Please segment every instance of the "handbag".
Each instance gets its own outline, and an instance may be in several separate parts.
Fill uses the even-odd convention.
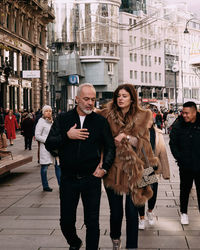
[[[145,167],[143,174],[142,179],[139,180],[137,184],[138,188],[142,188],[147,186],[148,185],[158,182],[158,179],[155,173],[154,169],[158,167],[151,167],[145,151],[143,147],[142,149],[143,155],[144,155],[147,167],[146,169]]]

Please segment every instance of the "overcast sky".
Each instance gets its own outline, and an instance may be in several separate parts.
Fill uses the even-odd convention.
[[[187,2],[189,7],[189,10],[193,12],[199,16],[200,16],[200,0],[163,0],[169,3],[170,4],[174,4],[180,2]]]

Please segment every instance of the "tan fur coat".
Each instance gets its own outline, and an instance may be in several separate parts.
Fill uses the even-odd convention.
[[[146,201],[152,197],[153,193],[150,186],[140,189],[137,188],[137,182],[141,179],[143,171],[145,167],[145,160],[141,150],[143,146],[145,150],[150,163],[153,166],[157,165],[157,158],[154,157],[149,139],[149,131],[148,126],[149,122],[152,118],[151,110],[146,110],[139,108],[139,110],[135,115],[134,113],[131,120],[128,124],[124,124],[123,120],[117,111],[112,110],[110,105],[107,106],[109,107],[97,112],[106,117],[110,125],[112,132],[114,138],[121,132],[131,136],[137,137],[138,141],[136,149],[134,151],[132,146],[127,139],[124,138],[118,146],[116,146],[116,157],[114,162],[106,177],[104,179],[104,183],[106,187],[110,187],[117,193],[121,194],[126,193],[124,194],[132,193],[132,197],[134,204],[139,206],[144,204]]]

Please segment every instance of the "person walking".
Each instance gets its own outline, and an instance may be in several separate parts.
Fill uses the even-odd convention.
[[[168,158],[164,140],[162,131],[154,126],[153,123],[153,117],[150,123],[150,130],[149,128],[150,134],[150,140],[151,144],[154,154],[159,160],[158,169],[156,170],[156,174],[161,176],[166,180],[170,179],[170,171]],[[149,225],[152,226],[155,224],[153,210],[155,206],[157,198],[158,184],[157,182],[152,184],[151,185],[153,191],[153,195],[152,198],[148,200],[148,209],[146,213]],[[139,229],[144,231],[145,227],[145,206],[138,207],[138,211],[140,216],[139,225]]]
[[[30,151],[32,148],[32,141],[34,133],[34,122],[33,117],[31,113],[30,113],[26,115],[23,120],[21,124],[21,133],[24,137],[25,149],[25,151],[28,147]]]
[[[169,143],[171,151],[174,157],[177,162],[179,168],[180,184],[180,204],[181,220],[181,224],[185,225],[189,224],[188,211],[188,207],[189,195],[194,181],[195,182],[197,195],[198,207],[200,212],[200,166],[199,162],[200,150],[200,115],[197,111],[197,105],[193,102],[187,102],[183,104],[182,116],[181,114],[173,125],[170,135],[170,139]]]
[[[96,92],[94,86],[88,83],[79,85],[76,98],[77,107],[65,113],[59,114],[55,120],[45,144],[47,149],[51,152],[57,150],[59,156],[61,168],[60,201],[60,224],[62,232],[67,241],[70,246],[69,250],[79,250],[82,244],[82,240],[78,237],[75,225],[76,221],[76,210],[81,196],[84,210],[84,222],[86,226],[86,250],[97,250],[99,242],[99,215],[101,191],[101,179],[107,172],[111,166],[115,156],[115,146],[109,125],[107,120],[93,111],[96,98]],[[100,165],[102,149],[104,153],[103,161]]]
[[[173,124],[176,119],[176,117],[173,111],[174,110],[170,110],[168,114],[167,113],[166,121],[166,125],[168,133],[169,134],[170,134],[172,127]]]
[[[13,147],[13,140],[16,139],[16,129],[19,128],[18,125],[15,115],[13,114],[13,110],[9,110],[9,112],[5,117],[5,129],[7,137],[7,139],[9,139],[11,147],[12,145]]]
[[[54,163],[55,158],[47,151],[44,144],[48,135],[50,130],[53,123],[52,114],[52,110],[51,106],[47,105],[45,105],[42,109],[42,116],[39,120],[36,126],[35,131],[35,136],[36,140],[40,142],[40,155],[41,173],[41,177],[43,189],[43,191],[50,192],[52,192],[53,189],[49,187],[47,176],[47,171],[50,164]],[[60,186],[60,168],[57,163],[56,161],[55,164],[55,172],[58,183]]]
[[[152,166],[157,164],[157,160],[154,158],[149,139],[148,123],[152,116],[151,110],[145,110],[139,107],[138,102],[137,93],[132,84],[122,84],[114,92],[113,100],[107,104],[107,107],[97,112],[99,113],[107,119],[110,125],[116,146],[116,156],[113,165],[104,179],[104,184],[105,186],[110,208],[110,235],[113,245],[113,250],[117,250],[121,248],[121,231],[123,216],[123,194],[126,195],[125,205],[126,225],[126,249],[136,249],[138,246],[138,210],[137,206],[143,205],[152,195],[152,191],[150,186],[141,189],[137,188],[137,182],[141,179],[143,171],[145,159],[141,149],[144,148],[150,163]]]
[[[157,115],[156,113],[155,122],[156,124],[159,129],[162,129],[163,123],[163,117],[161,113],[161,111],[158,111]]]

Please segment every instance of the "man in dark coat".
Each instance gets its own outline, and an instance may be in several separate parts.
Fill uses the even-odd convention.
[[[185,102],[183,106],[182,116],[179,117],[172,126],[172,130],[170,134],[170,140],[169,144],[173,155],[176,160],[179,167],[180,183],[180,202],[181,220],[181,224],[185,225],[189,224],[189,219],[187,213],[189,196],[194,180],[196,187],[199,209],[200,211],[200,148],[200,115],[197,111],[196,103],[192,102]]]
[[[76,98],[77,107],[69,112],[59,114],[52,126],[45,144],[46,148],[51,152],[57,150],[59,155],[61,171],[60,196],[61,204],[61,216],[60,223],[62,232],[70,246],[69,250],[76,250],[80,249],[82,242],[77,234],[75,225],[76,221],[76,211],[80,197],[81,197],[84,209],[84,222],[86,226],[86,250],[97,250],[99,241],[99,215],[101,191],[101,179],[107,172],[110,168],[114,160],[115,154],[115,149],[114,140],[108,123],[106,119],[100,115],[93,112],[96,96],[96,92],[93,85],[87,83],[79,86]],[[103,149],[103,159],[100,155]]]

